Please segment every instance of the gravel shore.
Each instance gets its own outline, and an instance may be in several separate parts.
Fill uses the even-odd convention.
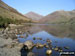
[[[10,39],[5,39],[1,37],[0,38],[0,56],[21,56],[21,54],[17,47],[12,48],[2,47],[3,46],[6,44],[10,44],[12,41],[12,39],[8,38]]]

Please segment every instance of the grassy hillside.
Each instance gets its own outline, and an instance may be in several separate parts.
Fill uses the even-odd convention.
[[[31,20],[23,15],[13,8],[9,6],[2,1],[0,0],[0,27],[5,24],[12,23],[24,23],[31,22]]]
[[[20,13],[15,9],[4,3],[4,2],[0,0],[0,7],[1,7],[7,10],[18,14],[25,17],[25,16]]]
[[[18,14],[5,9],[0,7],[0,17],[1,15],[4,19],[5,18],[15,19],[28,21],[30,20],[26,17],[22,16]]]

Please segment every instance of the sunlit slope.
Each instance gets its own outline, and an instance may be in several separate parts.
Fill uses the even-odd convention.
[[[25,20],[23,21],[28,22],[30,19],[26,17],[13,8],[9,6],[0,0],[0,16],[4,18],[16,19],[21,20]]]

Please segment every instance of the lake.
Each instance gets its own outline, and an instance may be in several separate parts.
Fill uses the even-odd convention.
[[[51,44],[53,49],[55,46],[61,47],[63,51],[70,52],[72,51],[75,52],[75,27],[72,25],[61,25],[47,24],[33,24],[29,25],[28,23],[28,27],[30,27],[26,30],[30,32],[29,33],[27,37],[25,38],[20,38],[19,36],[21,35],[18,35],[18,36],[19,42],[23,42],[22,43],[28,40],[32,40],[35,44],[37,43],[41,43],[42,44],[46,43],[46,39],[49,39],[53,42]],[[29,53],[30,55],[30,53],[35,55],[36,56],[48,56],[46,54],[46,50],[47,50],[49,49],[44,47],[42,48],[38,48],[38,50],[35,46],[31,51],[25,52],[27,51],[22,50],[21,54],[23,54],[20,56],[28,56]],[[61,56],[60,53],[60,52],[53,50],[52,49],[52,54],[49,56]],[[33,37],[38,38],[38,37],[43,39],[41,40],[33,40]],[[65,49],[64,47],[67,47],[65,46],[69,47],[69,49]],[[25,34],[22,35],[25,36]]]

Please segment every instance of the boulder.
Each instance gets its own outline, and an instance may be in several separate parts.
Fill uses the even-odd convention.
[[[18,26],[15,24],[9,24],[9,27],[12,29],[16,28]]]
[[[26,47],[27,45],[28,50],[32,49],[34,45],[34,43],[30,40],[28,42],[27,40],[24,44]]]

